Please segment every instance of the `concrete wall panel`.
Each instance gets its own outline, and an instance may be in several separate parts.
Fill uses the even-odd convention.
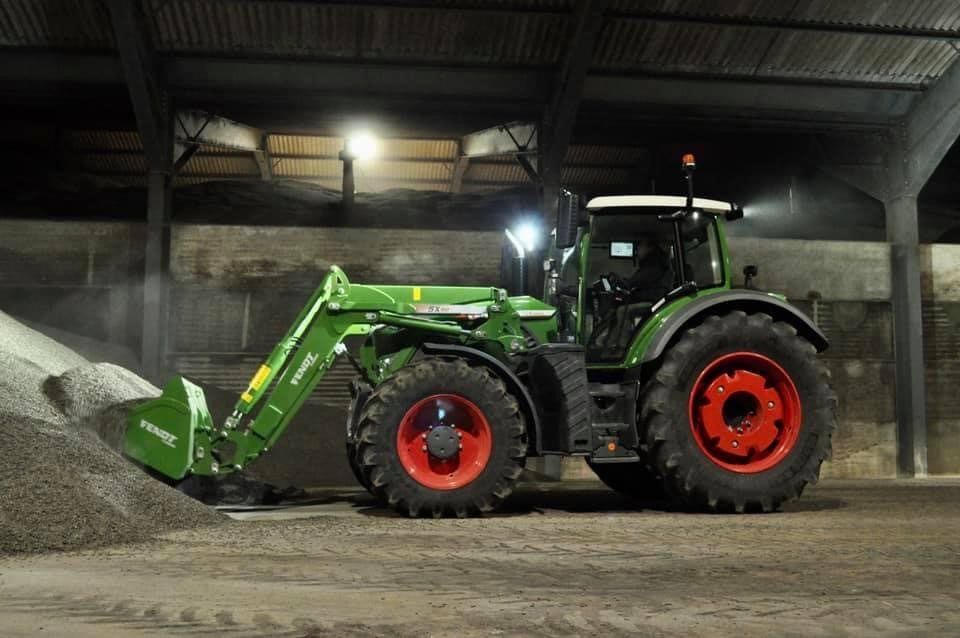
[[[886,301],[890,299],[890,264],[889,249],[886,244],[871,242],[817,241],[731,237],[729,241],[733,259],[734,281],[742,282],[742,269],[747,264],[757,264],[760,270],[755,282],[759,288],[782,293],[793,299],[807,299],[813,294],[824,300]]]
[[[313,288],[332,263],[344,269],[351,281],[362,283],[419,283],[476,284],[495,283],[498,278],[502,234],[498,232],[337,228],[300,228],[187,225],[174,227],[171,263],[172,276],[176,282],[213,282],[220,288],[247,288],[258,283]]]
[[[921,246],[921,263],[923,270],[923,291],[924,297],[934,299],[938,302],[960,302],[960,245],[934,244]]]
[[[930,245],[922,247],[921,259],[923,286],[924,351],[925,356],[928,423],[928,469],[931,474],[960,474],[960,412],[957,399],[957,390],[960,385],[960,245]]]

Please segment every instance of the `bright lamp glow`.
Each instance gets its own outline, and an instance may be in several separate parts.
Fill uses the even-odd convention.
[[[536,249],[539,242],[540,231],[538,226],[531,222],[525,222],[516,227],[514,233],[517,238],[523,245],[527,252],[532,252]]]
[[[513,246],[516,252],[518,257],[524,258],[528,252],[533,252],[538,246],[540,242],[541,228],[536,222],[525,221],[520,223],[512,229],[506,229],[505,234]]]
[[[378,142],[376,137],[368,132],[358,132],[349,136],[346,140],[346,151],[355,158],[359,160],[369,159],[376,156],[378,149]]]

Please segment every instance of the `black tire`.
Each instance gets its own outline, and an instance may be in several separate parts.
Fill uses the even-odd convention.
[[[595,464],[587,457],[587,464],[600,480],[609,488],[630,498],[640,501],[659,501],[665,497],[661,480],[643,462],[631,463]]]
[[[359,458],[362,472],[376,496],[404,515],[441,517],[451,515],[462,517],[493,511],[508,497],[523,468],[527,449],[524,424],[517,401],[507,390],[503,382],[484,367],[472,367],[460,359],[426,358],[401,369],[377,387],[363,408],[358,429]],[[436,394],[454,394],[467,399],[480,409],[490,427],[492,443],[489,459],[480,474],[468,484],[449,490],[431,489],[413,479],[400,462],[397,447],[397,431],[406,412],[421,400]]]
[[[346,441],[346,456],[351,470],[357,481],[363,488],[372,493],[372,488],[364,474],[360,461],[359,452],[359,447],[356,442]]]
[[[358,402],[355,398],[350,404],[348,411],[347,419],[348,429],[345,444],[346,457],[350,468],[357,481],[363,488],[372,493],[371,487],[364,475],[360,461],[358,440],[354,432],[350,431],[354,421],[354,412],[358,406]]]
[[[668,497],[684,507],[715,512],[767,512],[775,510],[785,501],[798,497],[806,485],[817,481],[821,463],[830,456],[832,435],[836,424],[836,396],[830,387],[828,371],[818,359],[814,346],[798,336],[794,328],[765,314],[735,311],[723,316],[712,316],[688,331],[666,353],[658,370],[647,385],[642,404],[641,418],[648,463],[660,477]],[[742,473],[728,470],[715,463],[698,444],[691,425],[688,404],[699,374],[720,357],[735,352],[757,353],[773,361],[783,369],[796,388],[802,414],[796,441],[783,458],[768,469],[753,473]]]

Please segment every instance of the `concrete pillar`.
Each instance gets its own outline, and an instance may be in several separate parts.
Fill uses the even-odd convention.
[[[143,289],[143,317],[141,351],[141,361],[144,377],[155,383],[162,383],[166,346],[168,311],[168,267],[170,248],[170,217],[172,193],[170,174],[162,171],[151,170],[148,176],[147,226],[146,231],[144,284]]]
[[[918,231],[917,196],[910,194],[902,194],[885,202],[887,239],[890,245],[891,255],[892,299],[895,363],[896,412],[897,419],[898,474],[906,477],[925,476],[927,472],[927,447],[925,377],[922,318],[920,261]]]

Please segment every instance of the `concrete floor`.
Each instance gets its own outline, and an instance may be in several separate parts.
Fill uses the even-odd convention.
[[[237,514],[244,519],[222,528],[176,533],[150,544],[79,553],[15,558],[0,561],[0,633],[4,636],[67,635],[72,637],[145,635],[306,636],[652,635],[769,636],[960,634],[960,481],[825,483],[779,514],[748,516],[695,515],[636,508],[596,485],[529,486],[514,497],[507,512],[497,517],[468,520],[405,520],[372,506],[366,496],[355,492],[316,492],[313,505]]]

